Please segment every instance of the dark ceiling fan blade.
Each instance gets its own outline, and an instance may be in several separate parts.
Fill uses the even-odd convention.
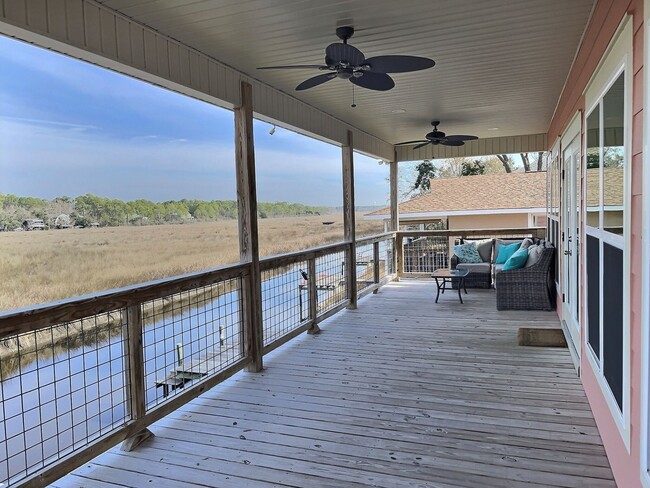
[[[395,144],[396,146],[403,145],[408,145],[412,144],[430,142],[427,140],[415,140],[413,141],[408,141]]]
[[[377,73],[396,73],[416,71],[433,67],[436,63],[432,60],[424,57],[400,55],[387,55],[383,56],[377,56],[366,59],[364,63],[371,67],[371,71]]]
[[[363,72],[363,75],[359,77],[351,77],[350,81],[354,84],[361,87],[373,90],[382,91],[386,91],[391,89],[396,85],[389,75],[383,73]]]
[[[460,141],[462,141],[475,140],[479,138],[477,136],[467,135],[450,135],[446,137],[447,140]]]
[[[429,144],[431,144],[431,141],[428,141],[424,143],[418,145],[413,148],[415,150],[423,147]]]
[[[297,86],[295,90],[305,90],[317,86],[326,82],[336,77],[336,73],[328,73],[324,74],[318,75],[304,81]]]
[[[361,51],[354,47],[348,44],[338,43],[333,43],[326,47],[326,64],[329,66],[336,65],[340,63],[345,63],[351,66],[359,66],[365,63],[365,57]]]
[[[448,146],[462,146],[464,145],[464,141],[460,140],[451,140],[445,139],[440,141],[440,144]]]
[[[328,69],[328,66],[318,65],[288,65],[286,66],[276,66],[260,67],[256,68],[262,70],[271,69],[317,69],[324,70]]]

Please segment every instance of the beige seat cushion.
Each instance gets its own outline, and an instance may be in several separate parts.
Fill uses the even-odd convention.
[[[470,273],[477,273],[490,274],[490,263],[460,263],[457,265],[457,269],[466,269],[470,271]]]

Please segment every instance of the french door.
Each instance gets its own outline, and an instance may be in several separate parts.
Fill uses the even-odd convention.
[[[562,197],[561,204],[562,226],[562,255],[558,257],[562,263],[562,267],[563,319],[566,323],[576,352],[580,355],[580,341],[581,335],[579,319],[580,303],[580,273],[579,262],[580,194],[580,136],[573,139],[563,150]]]

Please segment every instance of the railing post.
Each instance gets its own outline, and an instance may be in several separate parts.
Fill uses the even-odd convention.
[[[379,255],[380,257],[379,248],[379,242],[373,242],[373,255],[374,267],[373,271],[374,273],[373,280],[376,285],[380,282],[380,270]],[[376,294],[378,292],[378,288],[372,292]]]
[[[143,345],[142,334],[142,317],[141,304],[129,305],[126,310],[127,314],[126,341],[127,352],[124,356],[124,366],[126,386],[127,406],[129,410],[131,422],[144,417],[146,413],[146,399]],[[147,439],[154,435],[149,429],[144,429],[122,443],[121,450],[130,452]]]
[[[248,278],[244,283],[243,297],[240,315],[243,328],[243,347],[245,355],[253,360],[248,367],[248,371],[257,372],[263,370],[263,330],[261,284],[261,274],[259,260],[259,251],[254,147],[253,134],[253,111],[252,86],[243,80],[240,84],[241,105],[234,110],[235,120],[235,141],[239,238],[240,258],[241,262],[250,263]]]
[[[346,278],[348,297],[350,304],[347,308],[356,309],[357,305],[357,287],[356,254],[355,215],[354,180],[353,145],[352,132],[347,131],[347,143],[342,148],[343,197],[344,231],[344,236],[345,240],[350,242],[348,255],[345,261],[346,267]]]
[[[395,244],[396,266],[396,271],[398,279],[402,276],[404,272],[403,253],[403,235],[398,231],[395,236]]]
[[[320,329],[317,324],[317,317],[318,313],[317,309],[318,305],[316,266],[316,260],[313,258],[308,260],[308,273],[309,279],[308,283],[309,289],[308,293],[309,299],[309,315],[312,321],[311,327],[307,330],[308,334],[316,334],[320,332]]]

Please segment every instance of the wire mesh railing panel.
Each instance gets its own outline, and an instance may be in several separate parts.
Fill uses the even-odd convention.
[[[310,319],[309,312],[309,287],[308,264],[306,260],[286,267],[269,269],[262,272],[261,282],[262,286],[262,305],[264,345],[267,345],[299,327],[306,321]]]
[[[419,237],[405,239],[403,245],[403,267],[405,273],[431,273],[437,269],[449,267],[449,237]]]
[[[242,358],[241,310],[242,302],[242,278],[231,278],[212,285],[202,287],[145,302],[142,306],[143,322],[143,339],[146,395],[146,408],[150,409],[181,392],[184,386],[201,380],[221,371]]]
[[[319,314],[327,311],[339,305],[345,301],[347,296],[347,284],[345,268],[346,253],[343,251],[339,251],[316,258],[317,292],[317,311]]]
[[[13,484],[113,430],[122,426],[129,420],[124,369],[126,314],[124,310],[118,310],[30,332],[6,337],[0,341],[0,400],[2,407],[0,422],[0,486]]]
[[[373,244],[360,244],[356,246],[356,265],[357,287],[357,291],[360,292],[374,284],[374,268],[375,264],[374,259],[374,248]]]
[[[393,242],[392,238],[387,240],[381,241],[379,243],[379,276],[380,280],[386,276],[391,274],[395,272],[394,267],[394,255]]]

